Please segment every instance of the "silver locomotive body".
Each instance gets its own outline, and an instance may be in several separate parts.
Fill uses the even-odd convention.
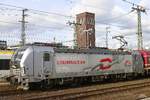
[[[12,59],[11,74],[13,82],[20,84],[24,84],[28,86],[28,83],[32,83],[41,82],[44,80],[49,80],[49,81],[53,80],[58,79],[63,83],[63,79],[70,78],[72,79],[78,77],[90,77],[101,76],[116,75],[136,74],[142,74],[144,71],[143,67],[143,63],[141,55],[137,51],[131,52],[116,51],[112,51],[107,49],[97,49],[81,50],[61,49],[57,49],[52,47],[40,46],[29,46],[18,49],[18,50],[15,54]]]

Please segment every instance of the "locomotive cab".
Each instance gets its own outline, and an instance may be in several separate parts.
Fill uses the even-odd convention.
[[[20,48],[16,50],[11,59],[10,66],[10,70],[11,82],[15,83],[13,84],[17,84],[21,81],[19,77],[20,76],[25,76],[26,70],[25,72],[25,67],[24,62],[26,62],[22,60],[23,57],[26,50],[26,47],[22,48]]]
[[[52,73],[52,49],[49,47],[40,47],[40,48],[37,46],[26,46],[28,47],[24,47],[17,50],[13,56],[11,60],[11,67],[10,72],[12,77],[11,80],[13,83],[22,85],[35,82],[40,82],[44,79],[49,78]]]

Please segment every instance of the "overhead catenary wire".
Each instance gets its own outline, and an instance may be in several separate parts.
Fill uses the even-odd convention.
[[[29,12],[33,13],[33,14],[39,14],[39,15],[42,15],[42,12],[43,14],[48,14],[48,15],[57,15],[57,16],[63,16],[63,17],[75,18],[76,17],[70,16],[70,15],[65,15],[65,14],[55,13],[55,12],[47,12],[48,11],[36,10],[36,9],[32,9],[32,8],[25,8],[26,7],[14,6],[15,5],[5,4],[5,3],[0,3],[0,5],[2,5],[2,6],[13,7],[13,8],[18,8],[16,10],[18,10],[18,11],[22,11],[22,9],[28,9]],[[85,5],[85,6],[93,7],[93,8],[101,9],[101,8],[98,8],[94,6],[91,6],[91,5],[85,5],[85,4],[81,4],[81,5]],[[113,18],[108,18],[109,19],[119,18],[119,17],[127,15],[128,13],[127,14],[124,14]],[[12,8],[8,8],[8,9],[12,9]],[[107,9],[103,9],[103,10],[107,10]],[[14,11],[15,9],[13,9]],[[72,2],[72,1],[71,1]],[[6,7],[5,7],[6,8]],[[18,9],[19,9],[19,10]],[[130,13],[130,12],[129,13]],[[106,20],[107,20],[107,19]]]
[[[27,23],[27,25],[36,26],[43,27],[44,28],[57,29],[63,29],[65,27],[62,27],[60,28],[47,26],[38,24]],[[20,25],[20,23],[19,22],[15,22],[3,21],[0,20],[0,23],[6,23],[11,24]]]
[[[107,25],[116,27],[128,29],[126,28],[132,28],[132,27],[120,25],[110,23],[102,22],[103,23],[99,23],[99,25]]]
[[[124,1],[132,5],[133,6],[137,6],[141,8],[145,8],[146,10],[150,10],[150,8],[144,7],[142,5],[136,4],[132,2],[125,0],[121,0]]]
[[[61,29],[63,28],[59,28],[47,26],[38,24],[35,24],[27,23],[27,25],[38,26],[44,28],[49,28],[53,29],[51,28],[56,29]],[[117,27],[126,28],[131,28],[131,27],[120,25],[113,24],[109,23],[98,23],[100,24],[104,25],[103,24]],[[5,21],[0,21],[0,22],[4,23],[13,24],[18,24],[19,26],[20,23],[15,22],[17,23]],[[147,26],[148,26],[148,25],[147,24]]]
[[[3,3],[0,3],[0,5],[9,7],[18,8],[15,10],[19,9],[19,11],[22,11],[22,9],[27,9],[31,11],[42,13],[44,13],[52,15],[56,15],[66,17],[71,17],[71,16],[58,13],[52,12],[43,11],[34,9],[28,8],[17,6],[12,5]]]
[[[21,23],[17,22],[19,23],[15,22],[4,21],[0,20],[0,23],[4,23],[13,24],[18,24],[19,25]]]
[[[58,27],[60,28],[56,27],[52,27],[38,24],[27,23],[27,25],[31,25],[33,27],[34,26],[39,28],[37,29],[42,28],[46,30],[44,31],[48,30],[51,31],[56,30],[60,30],[58,31],[65,29],[67,27]],[[19,26],[20,25],[19,21],[18,23],[16,23],[5,21],[0,21],[0,23],[6,23],[15,25]],[[72,31],[71,28],[70,31]],[[28,27],[27,30],[28,32]],[[1,25],[0,24],[0,26],[1,26]],[[68,29],[69,31],[69,28]]]
[[[51,14],[50,15],[54,14],[55,15],[67,17],[72,17],[70,16],[69,16],[57,13],[49,12],[37,10],[33,9],[27,8],[30,13],[31,10],[31,13],[37,14],[41,15],[41,13],[45,14],[43,13],[47,14]],[[125,16],[131,13],[132,12],[128,12],[128,13],[121,15],[115,17],[102,20],[102,21],[107,20],[112,20],[117,19],[121,17]],[[0,4],[1,5],[11,7],[16,7],[14,8],[20,9],[24,9],[24,7],[21,7],[7,4],[1,3]],[[114,26],[120,27],[124,27],[125,28],[124,26],[118,25],[113,25],[109,23],[102,22],[101,24],[108,24]],[[99,20],[98,22],[100,22]],[[127,26],[126,28],[128,28]],[[88,5],[87,4],[87,6],[88,6]],[[20,11],[21,11],[22,10],[20,10]]]
[[[60,30],[66,28],[64,27],[52,27],[44,25],[37,24],[27,23],[27,25],[35,26],[44,28],[55,29],[53,30],[57,29]]]
[[[126,28],[132,28],[130,27],[125,26],[121,25],[118,25],[110,23],[98,23],[101,25],[108,25],[117,27]],[[55,27],[52,27],[38,24],[27,23],[27,25],[39,26],[45,28],[53,28],[56,29],[54,28],[58,29]],[[7,21],[1,21],[0,19],[0,22],[4,23],[13,24],[18,24],[19,25],[21,23],[17,22],[19,23],[15,22],[16,23]],[[146,26],[150,26],[150,25],[146,25]],[[59,29],[61,28],[57,28]]]
[[[129,12],[121,15],[110,18],[103,19],[96,22],[102,22],[112,20],[117,20],[130,14],[134,11],[133,10]]]
[[[113,26],[126,28],[130,28],[129,27],[118,25],[116,25],[108,23],[102,23],[100,24],[104,24],[108,25],[106,24]],[[107,20],[113,19],[119,17],[121,17],[122,15],[122,17],[130,13],[132,12],[130,12],[125,14],[112,18],[111,18]],[[37,26],[44,27],[47,28],[45,27],[50,28],[52,27],[49,27],[40,25],[36,25]],[[13,24],[20,24],[18,23],[10,23]],[[10,22],[5,22],[8,23]],[[1,4],[1,3],[0,2],[0,4]],[[14,7],[14,6],[13,5],[13,7]],[[15,5],[15,7],[16,7],[16,6]],[[18,8],[18,7],[17,6],[17,8]],[[19,6],[19,8],[20,8],[20,7]],[[21,8],[22,8],[22,7],[21,6]]]

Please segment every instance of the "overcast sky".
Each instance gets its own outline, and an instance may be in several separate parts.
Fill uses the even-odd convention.
[[[21,8],[17,8],[3,5],[4,4],[6,4],[30,9],[25,13],[29,16],[26,17],[26,21],[29,22],[26,25],[26,32],[27,36],[26,37],[27,43],[36,42],[53,42],[55,37],[55,41],[58,42],[64,41],[62,42],[66,45],[73,45],[73,42],[64,42],[67,41],[73,40],[73,28],[68,25],[67,22],[70,21],[74,21],[75,19],[75,15],[82,12],[86,12],[84,11],[95,13],[96,17],[96,45],[99,46],[104,47],[105,45],[105,41],[106,27],[110,26],[109,32],[109,47],[112,48],[117,48],[120,46],[120,42],[114,39],[112,39],[113,36],[120,35],[124,35],[125,39],[128,43],[128,48],[136,48],[137,46],[137,37],[136,33],[137,29],[137,16],[136,11],[132,12],[131,11],[132,5],[125,2],[121,0],[0,0],[0,40],[7,40],[9,44],[10,45],[19,43],[20,39],[21,28],[21,24],[19,22],[21,19]],[[150,28],[150,12],[149,8],[150,6],[150,2],[147,0],[128,0],[130,1],[143,6],[147,8],[147,13],[148,14],[142,13],[142,23],[144,47],[150,47],[150,34],[149,36]],[[31,9],[33,9],[47,12],[51,12],[49,14],[35,11]]]

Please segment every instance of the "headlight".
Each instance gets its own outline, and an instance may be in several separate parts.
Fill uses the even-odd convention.
[[[13,65],[12,64],[11,68],[16,69],[17,69],[17,67]]]

